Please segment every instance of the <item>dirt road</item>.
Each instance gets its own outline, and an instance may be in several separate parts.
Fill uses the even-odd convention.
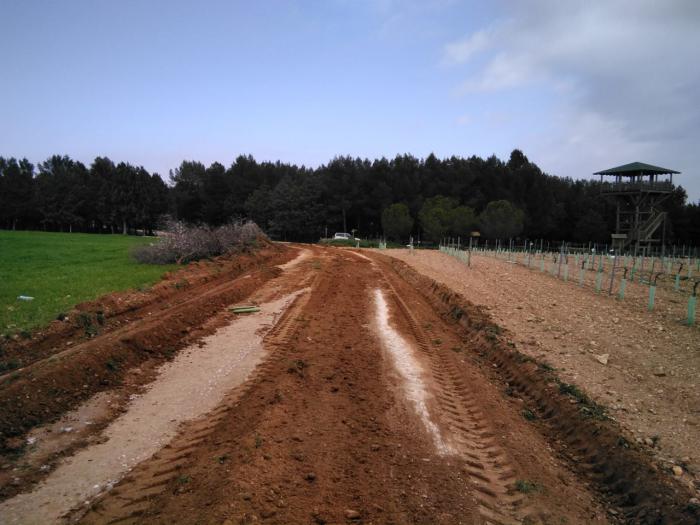
[[[654,469],[635,447],[621,441],[613,422],[589,417],[579,402],[553,389],[551,380],[510,348],[491,319],[463,297],[383,255],[315,247],[291,247],[283,265],[236,302],[261,305],[260,313],[235,317],[222,307],[205,322],[212,328],[165,365],[154,370],[149,382],[116,413],[107,413],[94,441],[75,446],[41,482],[0,503],[0,523],[78,522],[83,523],[425,523],[506,524],[529,523],[694,523],[698,516],[686,503],[692,494]],[[127,459],[115,462],[128,449]]]

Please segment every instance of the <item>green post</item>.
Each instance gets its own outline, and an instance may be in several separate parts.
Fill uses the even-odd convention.
[[[621,280],[618,294],[618,298],[621,300],[625,299],[624,298],[626,286],[626,278],[623,277]]]
[[[568,271],[569,269],[567,264],[566,266],[564,266],[563,278],[566,283],[568,280]]]
[[[687,313],[688,311],[687,324],[690,326],[694,325],[696,313],[696,303],[697,297],[694,295],[690,295],[688,302],[688,308]]]
[[[674,290],[678,291],[680,288],[680,274],[676,274],[675,279],[674,286]]]
[[[540,268],[541,272],[544,272],[545,270],[545,265],[544,256],[543,254],[540,264]]]
[[[634,282],[634,278],[636,271],[636,266],[633,266],[630,273],[630,281],[633,282]]]
[[[655,285],[650,285],[649,290],[649,295],[648,310],[651,311],[653,310],[654,306],[655,295],[656,287]]]
[[[583,287],[584,283],[584,276],[585,270],[581,268],[579,271],[579,286]]]
[[[602,284],[602,280],[603,272],[599,271],[596,276],[595,287],[595,289],[596,293],[600,293]]]

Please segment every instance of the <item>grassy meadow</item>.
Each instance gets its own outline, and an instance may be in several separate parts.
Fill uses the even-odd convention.
[[[106,293],[149,285],[159,280],[162,275],[175,266],[139,264],[131,256],[132,247],[153,241],[148,238],[124,236],[71,233],[0,231],[0,334],[11,334],[31,330],[46,324],[78,303],[96,298]],[[34,297],[30,302],[17,299],[21,295]]]

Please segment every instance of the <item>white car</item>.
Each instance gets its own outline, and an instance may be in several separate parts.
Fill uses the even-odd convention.
[[[337,232],[336,234],[335,232],[333,239],[336,240],[353,240],[352,234],[346,233]]]

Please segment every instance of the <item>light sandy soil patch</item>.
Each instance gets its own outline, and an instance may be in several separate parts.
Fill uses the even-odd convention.
[[[420,272],[448,286],[476,304],[484,306],[499,325],[509,330],[518,350],[552,365],[562,379],[583,388],[593,399],[609,408],[610,415],[619,421],[638,441],[646,445],[668,472],[676,471],[689,487],[700,488],[700,330],[680,324],[670,316],[646,312],[633,303],[626,303],[559,280],[548,274],[491,258],[473,256],[471,269],[455,258],[436,251],[421,251],[411,254],[405,249],[382,252],[404,261]]]
[[[296,257],[289,261],[283,264],[276,266],[279,268],[286,271],[294,268],[298,266],[302,262],[312,255],[310,249],[301,249]]]
[[[32,492],[19,495],[0,505],[0,512],[5,523],[47,523],[54,522],[73,507],[83,501],[87,502],[105,490],[109,490],[124,474],[165,445],[174,437],[180,424],[206,413],[215,407],[231,389],[244,382],[248,375],[265,356],[262,340],[264,334],[299,292],[262,305],[260,312],[241,317],[199,343],[183,351],[171,362],[162,367],[157,378],[143,395],[135,396],[124,414],[115,420],[104,432],[105,442],[87,447],[65,461],[43,482]]]

